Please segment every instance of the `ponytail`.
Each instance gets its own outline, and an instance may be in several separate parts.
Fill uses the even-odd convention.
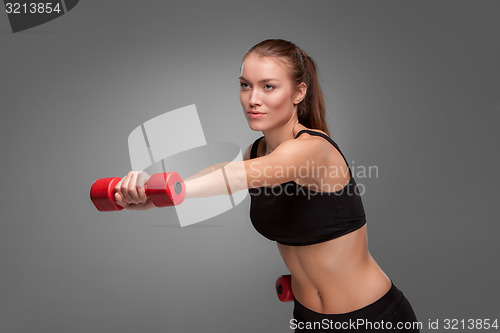
[[[327,125],[325,115],[324,99],[321,88],[319,84],[316,68],[315,61],[301,50],[304,57],[305,71],[303,81],[307,86],[306,97],[299,103],[297,111],[298,118],[300,123],[307,127],[321,130],[330,135]]]

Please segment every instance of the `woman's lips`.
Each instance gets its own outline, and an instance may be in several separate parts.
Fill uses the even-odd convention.
[[[259,118],[266,114],[261,112],[255,111],[249,111],[247,112],[249,116],[249,117],[254,118]]]

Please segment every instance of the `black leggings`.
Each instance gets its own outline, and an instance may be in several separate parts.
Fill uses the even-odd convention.
[[[407,332],[418,333],[420,328],[414,312],[409,302],[404,295],[391,281],[391,287],[389,291],[378,300],[360,309],[351,312],[339,314],[323,314],[312,311],[301,304],[294,298],[294,308],[293,313],[294,319],[291,323],[291,329],[295,328],[295,332],[323,332],[327,333],[332,332],[360,333],[371,332]]]

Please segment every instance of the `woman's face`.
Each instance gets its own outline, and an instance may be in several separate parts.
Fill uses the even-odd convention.
[[[284,125],[295,115],[296,109],[296,104],[302,99],[300,93],[294,93],[295,90],[288,71],[283,62],[273,57],[265,57],[259,56],[254,53],[250,53],[244,60],[241,67],[240,86],[240,101],[247,120],[251,129],[255,131],[263,131]]]

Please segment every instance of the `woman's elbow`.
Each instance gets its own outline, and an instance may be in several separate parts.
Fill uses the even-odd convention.
[[[231,162],[227,164],[227,165],[223,167],[223,172],[228,189],[229,194],[231,194],[243,190],[250,188],[247,181],[247,174],[245,168],[244,161],[239,161],[237,162]]]

